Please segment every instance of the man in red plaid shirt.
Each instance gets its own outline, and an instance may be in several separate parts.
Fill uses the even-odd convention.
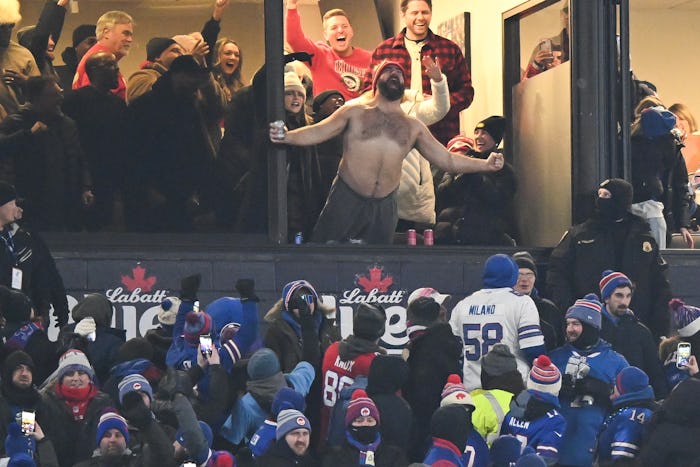
[[[373,80],[373,70],[386,59],[400,63],[405,70],[407,77],[407,87],[421,91],[426,94],[430,94],[431,90],[430,80],[421,63],[422,57],[429,56],[437,60],[439,66],[447,78],[450,94],[451,109],[443,119],[430,127],[432,134],[444,145],[454,136],[460,133],[459,122],[459,112],[467,108],[473,100],[474,92],[471,81],[471,75],[461,50],[454,42],[435,34],[429,29],[432,13],[432,0],[402,0],[400,6],[405,27],[399,34],[380,43],[373,53],[369,71],[364,82],[364,89],[369,88]]]

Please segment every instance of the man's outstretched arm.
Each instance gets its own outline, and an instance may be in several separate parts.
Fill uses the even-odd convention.
[[[417,121],[414,123],[419,125],[419,133],[415,145],[418,150],[427,160],[436,165],[441,169],[447,172],[454,173],[494,172],[502,169],[504,163],[503,154],[492,152],[486,160],[469,157],[447,151],[447,149],[435,139],[425,125]]]
[[[283,131],[279,131],[274,122],[270,124],[269,136],[272,143],[286,144],[298,146],[309,146],[321,143],[330,139],[340,134],[346,127],[349,121],[349,114],[352,110],[352,106],[342,106],[329,117],[319,123],[289,131],[284,127]]]

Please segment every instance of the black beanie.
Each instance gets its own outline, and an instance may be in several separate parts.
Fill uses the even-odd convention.
[[[529,269],[535,273],[536,276],[537,272],[537,267],[534,259],[530,253],[526,251],[516,252],[516,253],[512,255],[512,258],[515,262],[519,268]]]
[[[9,289],[8,294],[3,294],[3,298],[0,311],[8,323],[23,323],[29,321],[31,314],[31,301],[25,294],[20,291]]]
[[[331,90],[327,90],[320,93],[314,98],[312,105],[313,113],[317,113],[324,102],[332,96],[336,95],[342,98],[343,96],[341,92],[332,88]]]
[[[12,381],[12,375],[19,365],[27,365],[34,373],[35,369],[35,365],[30,355],[22,350],[15,350],[5,358],[2,368],[2,381]]]
[[[176,44],[176,41],[170,38],[164,37],[156,37],[149,40],[146,46],[147,56],[147,61],[153,62],[169,47],[173,44]]]
[[[501,116],[491,116],[479,122],[475,127],[475,130],[481,129],[487,132],[491,137],[494,140],[495,146],[498,146],[502,140],[505,130],[505,118]]]
[[[432,437],[443,439],[451,442],[458,448],[459,452],[464,452],[467,444],[467,440],[472,430],[471,412],[465,405],[451,404],[441,407],[435,411],[430,420],[430,431]]]
[[[379,339],[384,334],[385,330],[386,317],[385,310],[379,305],[375,304],[361,303],[356,311],[353,320],[353,336],[372,341]]]
[[[407,320],[414,324],[424,326],[428,326],[438,320],[441,308],[440,304],[430,297],[418,297],[409,304],[407,308]]]
[[[146,338],[140,337],[136,337],[128,340],[120,346],[116,353],[115,359],[115,363],[121,363],[133,360],[140,359],[153,360],[153,346]]]
[[[1,206],[13,200],[17,199],[17,194],[14,186],[4,181],[0,181],[0,206]]]
[[[82,24],[77,27],[73,30],[72,37],[72,46],[75,47],[81,43],[81,42],[90,37],[96,37],[96,25],[92,24]]]

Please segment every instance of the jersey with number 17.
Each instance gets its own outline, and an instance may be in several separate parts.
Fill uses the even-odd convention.
[[[516,358],[517,366],[524,379],[528,374],[530,366],[521,353],[521,349],[544,345],[544,338],[540,328],[538,311],[534,302],[529,296],[521,294],[509,288],[482,289],[465,298],[456,305],[452,311],[450,322],[453,333],[462,339],[464,347],[463,382],[468,391],[481,387],[481,358],[496,344],[501,343],[507,345]]]

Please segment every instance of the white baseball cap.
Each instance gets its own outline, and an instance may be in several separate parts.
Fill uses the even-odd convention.
[[[442,305],[445,300],[451,297],[450,295],[446,294],[441,294],[436,290],[429,287],[415,289],[409,296],[407,303],[409,305],[416,299],[420,297],[429,297],[435,300],[438,304]]]

